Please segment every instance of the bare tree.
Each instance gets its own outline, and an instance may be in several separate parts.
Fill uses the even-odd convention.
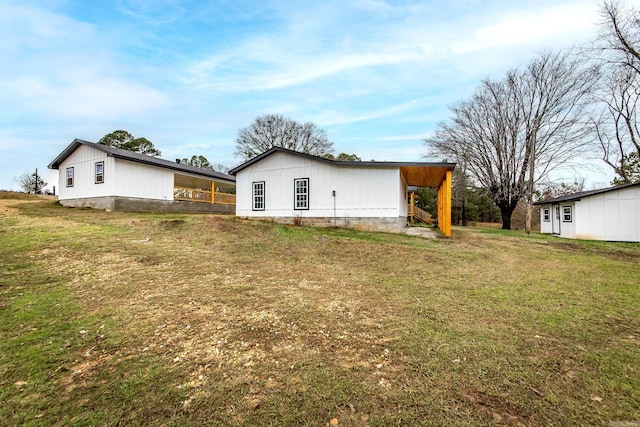
[[[617,176],[614,180],[614,184],[625,184],[640,181],[640,166],[638,162],[640,155],[640,130],[637,113],[640,100],[640,75],[627,68],[619,68],[613,70],[605,79],[598,97],[603,108],[592,118],[597,132],[597,136],[602,152],[602,160],[613,169]]]
[[[47,184],[38,173],[37,168],[33,174],[25,173],[14,179],[19,185],[22,190],[27,193],[34,194],[41,194],[44,188]]]
[[[325,157],[333,152],[333,144],[329,141],[325,130],[320,129],[313,123],[309,122],[302,124],[281,115],[268,114],[257,118],[250,126],[240,129],[236,138],[236,155],[244,160],[248,160],[276,146],[313,155]]]
[[[632,8],[628,8],[615,1],[604,3],[601,10],[601,30],[598,37],[598,44],[596,48],[604,53],[602,57],[608,62],[617,66],[632,69],[635,73],[640,74],[640,9]]]
[[[597,58],[603,65],[605,70],[600,89],[595,98],[601,106],[592,116],[592,121],[597,131],[597,137],[600,144],[603,161],[613,169],[617,176],[614,180],[614,184],[625,184],[640,181],[640,129],[637,116],[640,97],[640,10],[633,8],[626,8],[615,2],[603,4],[601,12],[602,19],[601,30],[593,50],[597,53]]]
[[[519,102],[524,120],[524,135],[526,147],[525,161],[529,168],[527,179],[525,232],[530,233],[534,185],[538,180],[547,176],[550,170],[567,162],[579,153],[588,150],[590,146],[592,128],[586,124],[588,120],[589,97],[596,87],[599,76],[599,67],[587,65],[582,59],[572,56],[571,52],[555,52],[546,51],[535,57],[519,75],[519,82],[514,83],[518,91]]]
[[[439,124],[434,135],[426,139],[425,143],[432,153],[440,157],[464,162],[470,175],[483,187],[489,191],[494,202],[501,212],[503,229],[511,229],[511,216],[518,202],[524,197],[531,203],[532,188],[536,181],[546,178],[552,170],[570,161],[581,150],[586,147],[589,134],[583,115],[588,96],[596,83],[598,70],[594,67],[589,67],[568,53],[544,52],[531,61],[527,67],[512,70],[500,81],[484,80],[469,100],[459,102],[451,107],[452,117],[450,121]]]

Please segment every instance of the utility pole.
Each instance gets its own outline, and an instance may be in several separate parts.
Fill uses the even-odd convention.
[[[38,181],[38,170],[36,167],[35,171],[35,175],[34,192],[35,194],[39,194]]]

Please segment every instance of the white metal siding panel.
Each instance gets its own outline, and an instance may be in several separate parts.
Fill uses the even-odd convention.
[[[576,238],[576,226],[575,228],[576,220],[576,212],[575,203],[571,202],[564,202],[560,204],[560,225],[561,229],[560,236],[566,238]],[[571,209],[571,222],[564,222],[564,212],[563,208],[570,207]]]
[[[552,226],[553,210],[552,204],[540,205],[540,232],[542,233],[553,234]],[[549,210],[549,221],[544,221],[544,212],[545,208]]]
[[[576,203],[576,238],[585,239],[617,241],[640,242],[640,188],[632,187],[587,197]]]
[[[174,173],[170,170],[120,159],[114,159],[114,187],[111,195],[125,197],[154,199],[161,200],[173,200]]]
[[[106,195],[108,190],[107,181],[107,158],[106,153],[87,146],[81,145],[66,159],[59,166],[60,175],[59,190],[58,192],[59,200],[102,196]],[[99,161],[105,161],[105,183],[101,184],[95,184],[95,163]],[[73,187],[66,187],[66,170],[70,167],[74,167],[74,183]]]
[[[409,202],[407,196],[407,183],[405,177],[400,172],[400,187],[398,195],[399,195],[399,216],[406,217],[408,216],[408,206]]]
[[[340,167],[285,153],[276,153],[244,169],[237,174],[236,188],[237,194],[236,214],[240,216],[285,217],[300,215],[304,217],[332,217],[334,213],[334,198],[331,191],[336,191],[335,204],[335,212],[337,217],[397,217],[402,215],[400,211],[400,200],[405,198],[399,193],[400,183],[400,172],[398,168],[374,168]],[[309,210],[294,210],[294,182],[295,178],[309,178]],[[265,181],[265,211],[252,211],[252,182]]]
[[[640,241],[640,233],[638,232],[640,211],[640,193],[637,187],[632,187],[603,194],[605,202],[605,216],[604,220],[605,224],[604,228],[605,232],[601,240],[622,241]]]

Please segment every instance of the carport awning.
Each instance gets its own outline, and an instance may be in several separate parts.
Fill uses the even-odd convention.
[[[421,187],[433,187],[438,188],[445,180],[447,171],[452,171],[455,166],[451,164],[445,165],[413,165],[401,166],[400,169],[403,175],[407,181],[407,185]]]

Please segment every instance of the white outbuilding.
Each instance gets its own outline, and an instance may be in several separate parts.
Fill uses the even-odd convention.
[[[540,207],[541,221],[541,233],[554,234],[564,238],[611,241],[632,242],[640,242],[640,184],[631,184],[577,193],[534,203]]]
[[[210,170],[187,165],[79,139],[76,139],[49,164],[49,169],[59,170],[59,188],[57,192],[59,201],[63,206],[86,207],[113,210],[163,212],[209,212],[234,213],[235,203],[235,177]]]
[[[334,226],[361,229],[398,232],[405,228],[411,209],[407,191],[409,186],[438,188],[438,225],[444,235],[451,236],[451,177],[455,163],[431,163],[338,161],[310,155],[278,147],[274,147],[230,171],[236,178],[236,215],[240,217],[268,219],[286,223],[320,226]]]

